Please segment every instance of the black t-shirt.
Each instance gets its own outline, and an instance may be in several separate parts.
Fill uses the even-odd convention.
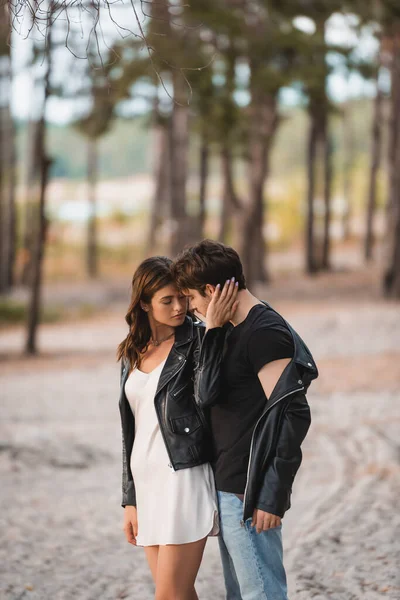
[[[217,490],[239,494],[243,494],[245,489],[250,448],[253,429],[265,406],[267,399],[257,375],[263,366],[275,360],[293,357],[294,349],[292,336],[282,318],[265,305],[257,304],[250,310],[245,320],[232,329],[227,333],[222,366],[222,375],[223,381],[221,402],[211,408],[210,417],[214,440],[214,467]]]

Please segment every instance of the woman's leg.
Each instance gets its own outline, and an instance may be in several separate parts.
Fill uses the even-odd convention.
[[[160,546],[157,545],[153,546],[147,546],[144,548],[147,560],[150,567],[151,572],[154,582],[155,583],[156,583],[157,571],[158,555],[159,551],[159,547]]]
[[[198,600],[194,585],[201,562],[207,538],[189,544],[159,546],[156,581],[156,600]]]

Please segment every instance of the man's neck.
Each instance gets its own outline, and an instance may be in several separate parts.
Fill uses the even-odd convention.
[[[258,304],[261,304],[260,300],[253,295],[249,290],[245,289],[239,291],[238,296],[238,307],[233,318],[230,322],[235,326],[244,321],[253,307]]]

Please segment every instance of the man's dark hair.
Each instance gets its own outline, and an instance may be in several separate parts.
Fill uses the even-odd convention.
[[[222,288],[225,281],[234,277],[238,283],[239,289],[246,289],[246,284],[242,265],[238,254],[233,248],[209,239],[205,239],[197,244],[182,251],[176,258],[172,267],[173,274],[178,287],[183,290],[192,289],[197,289],[203,296],[207,284],[215,285],[220,284]]]

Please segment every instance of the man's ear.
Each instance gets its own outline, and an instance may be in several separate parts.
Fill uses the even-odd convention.
[[[213,295],[215,290],[215,286],[210,284],[206,284],[205,293],[207,297],[211,298]]]

